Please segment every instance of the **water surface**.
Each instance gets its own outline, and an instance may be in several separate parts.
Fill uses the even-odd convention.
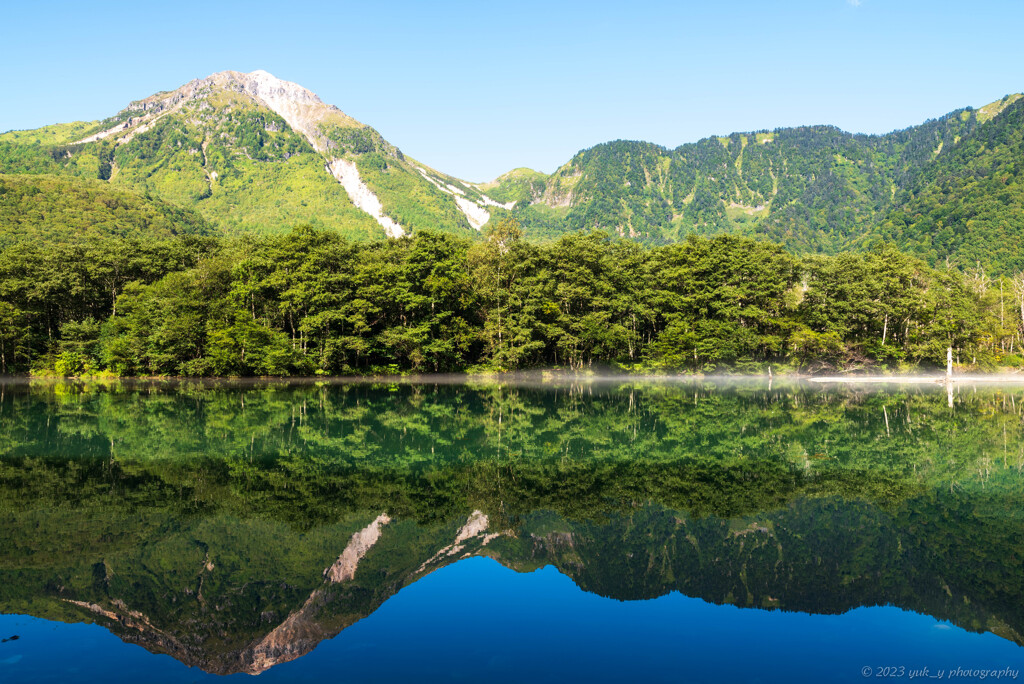
[[[184,681],[248,673],[267,679],[321,679],[343,672],[352,680],[481,680],[854,681],[889,670],[1016,669],[1024,662],[1024,440],[1020,386],[960,386],[952,401],[939,385],[838,387],[762,382],[613,382],[579,383],[260,383],[148,384],[0,383],[0,630],[22,638],[0,644],[0,680],[25,681],[78,679]]]

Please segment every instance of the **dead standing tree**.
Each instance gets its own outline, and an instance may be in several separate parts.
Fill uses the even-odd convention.
[[[1016,334],[1022,348],[1024,348],[1024,271],[1014,276],[1012,280],[1016,307],[1021,317],[1018,322]]]

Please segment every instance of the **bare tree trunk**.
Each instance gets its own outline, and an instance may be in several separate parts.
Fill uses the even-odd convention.
[[[1018,306],[1020,315],[1020,319],[1018,323],[1018,331],[1024,334],[1024,271],[1015,276],[1012,280],[1016,302]]]
[[[1001,330],[1005,328],[1004,313],[1004,298],[1003,279],[1004,278],[1000,277],[1000,322]]]

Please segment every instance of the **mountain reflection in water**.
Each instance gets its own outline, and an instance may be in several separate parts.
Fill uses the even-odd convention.
[[[960,388],[951,409],[941,386],[821,388],[796,383],[627,382],[566,384],[292,383],[144,384],[0,383],[0,611],[64,622],[96,622],[123,639],[213,673],[260,672],[301,656],[374,611],[407,585],[467,557],[485,556],[520,573],[551,565],[586,592],[631,602],[676,592],[717,604],[822,614],[842,613],[860,606],[893,605],[1024,645],[1024,441],[1022,387]]]

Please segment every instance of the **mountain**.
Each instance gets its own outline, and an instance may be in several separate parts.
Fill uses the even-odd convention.
[[[651,143],[619,140],[583,150],[549,177],[518,170],[496,180],[491,196],[518,200],[516,212],[524,226],[536,222],[535,209],[562,211],[564,230],[599,228],[653,242],[676,241],[690,232],[705,233],[733,232],[769,238],[798,253],[830,253],[862,247],[876,237],[888,238],[935,263],[949,256],[971,265],[979,259],[1010,270],[1024,267],[1024,258],[1014,243],[1024,227],[1017,183],[1024,102],[1014,94],[977,110],[966,108],[914,127],[882,135],[855,135],[824,125],[740,133],[706,139],[670,149]]]
[[[0,136],[0,169],[3,173],[60,175],[104,180],[116,187],[192,208],[226,233],[281,231],[301,222],[334,228],[358,240],[401,235],[410,230],[429,227],[467,235],[490,219],[487,205],[498,205],[474,187],[412,160],[373,129],[358,122],[305,89],[261,71],[246,74],[227,70],[189,83],[173,91],[159,93],[133,103],[110,118],[97,122],[54,125],[33,131],[10,132]]]
[[[941,500],[917,500],[891,514],[863,502],[814,498],[745,518],[696,517],[649,503],[628,514],[610,514],[602,520],[571,520],[549,510],[532,510],[515,521],[516,529],[501,529],[502,521],[479,510],[427,524],[366,511],[300,531],[281,520],[211,514],[179,517],[148,508],[140,511],[147,523],[91,510],[80,533],[141,539],[140,543],[118,543],[65,554],[38,553],[21,566],[3,562],[0,572],[8,588],[0,593],[0,611],[24,613],[64,622],[93,622],[122,639],[210,672],[258,674],[309,653],[320,644],[375,612],[383,603],[423,577],[470,556],[485,556],[521,573],[552,565],[584,591],[622,601],[648,600],[676,591],[719,605],[837,615],[862,606],[895,605],[1021,644],[1021,617],[1015,587],[1000,576],[1012,572],[999,553],[1012,554],[1012,541],[969,549],[981,561],[961,571],[952,570],[933,549],[946,532],[978,533],[976,527],[943,524],[940,531],[914,523],[919,516],[946,521],[953,505]],[[74,508],[44,529],[64,530],[82,509]]]
[[[472,236],[493,219],[513,215],[533,239],[551,238],[568,231],[598,229],[650,243],[675,242],[690,233],[737,233],[771,239],[800,254],[862,249],[878,239],[887,239],[935,264],[948,260],[967,268],[980,262],[998,272],[1024,270],[1024,252],[1017,247],[1024,234],[1024,191],[1019,182],[1024,99],[1014,94],[976,110],[968,107],[906,129],[880,135],[851,134],[830,126],[804,126],[711,137],[671,149],[647,142],[617,140],[583,150],[550,175],[518,168],[486,184],[468,183],[409,158],[374,129],[355,120],[302,87],[260,71],[249,73],[226,71],[135,102],[105,121],[68,123],[0,135],[0,173],[63,175],[104,180],[117,188],[191,208],[225,234],[281,231],[301,222],[334,229],[354,239],[376,239],[426,228]]]

